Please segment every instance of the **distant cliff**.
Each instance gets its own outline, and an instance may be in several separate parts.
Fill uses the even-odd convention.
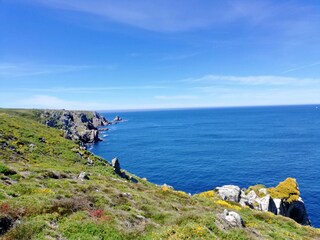
[[[74,111],[62,110],[44,110],[39,113],[40,121],[48,126],[64,130],[65,136],[66,138],[74,140],[78,140],[83,143],[92,143],[100,141],[99,134],[97,127],[107,125],[111,123],[97,112]]]

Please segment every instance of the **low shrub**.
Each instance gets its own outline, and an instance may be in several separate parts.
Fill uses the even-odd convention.
[[[9,175],[13,175],[17,173],[13,170],[12,170],[8,167],[4,165],[0,164],[0,173],[1,173],[7,176]]]
[[[274,188],[269,188],[268,191],[272,198],[284,199],[288,202],[297,201],[299,198],[300,194],[297,182],[296,183],[296,179],[292,178],[287,178],[285,181],[281,182],[280,182],[278,186]]]

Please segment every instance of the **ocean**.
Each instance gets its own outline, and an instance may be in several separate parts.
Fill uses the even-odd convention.
[[[113,119],[115,115],[120,115],[125,121],[109,127],[109,131],[99,134],[105,140],[92,146],[92,152],[109,160],[118,156],[122,168],[140,177],[145,177],[152,183],[172,185],[175,189],[184,191],[192,194],[213,189],[218,186],[229,184],[234,184],[244,188],[260,183],[268,187],[275,186],[288,177],[296,178],[299,184],[301,195],[305,203],[313,226],[320,227],[320,107],[310,105],[302,106],[252,107],[175,110],[120,112],[101,112],[108,120]]]

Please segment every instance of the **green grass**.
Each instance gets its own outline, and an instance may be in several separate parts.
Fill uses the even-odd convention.
[[[320,238],[320,233],[318,229],[300,226],[290,219],[268,213],[259,212],[246,208],[242,208],[233,203],[221,201],[213,192],[192,196],[180,191],[158,186],[137,177],[139,183],[134,183],[120,178],[114,174],[111,166],[104,160],[86,151],[80,150],[77,143],[63,138],[63,131],[43,126],[38,118],[41,110],[12,110],[0,109],[0,217],[7,217],[22,222],[1,237],[6,240],[17,239],[171,239],[306,239],[313,239]],[[238,212],[242,217],[247,227],[243,228],[225,229],[219,217],[225,208]],[[81,181],[76,178],[82,170],[89,174],[89,180]],[[86,164],[89,156],[94,162],[93,167]],[[45,144],[38,139],[46,138]],[[84,158],[79,157],[80,151]]]

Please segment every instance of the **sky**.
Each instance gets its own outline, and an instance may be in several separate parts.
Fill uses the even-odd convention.
[[[103,0],[0,0],[0,107],[13,108],[44,108],[94,110],[147,109],[170,108],[244,106],[307,104],[320,104],[320,1],[316,0],[233,0],[218,1],[212,0]]]

